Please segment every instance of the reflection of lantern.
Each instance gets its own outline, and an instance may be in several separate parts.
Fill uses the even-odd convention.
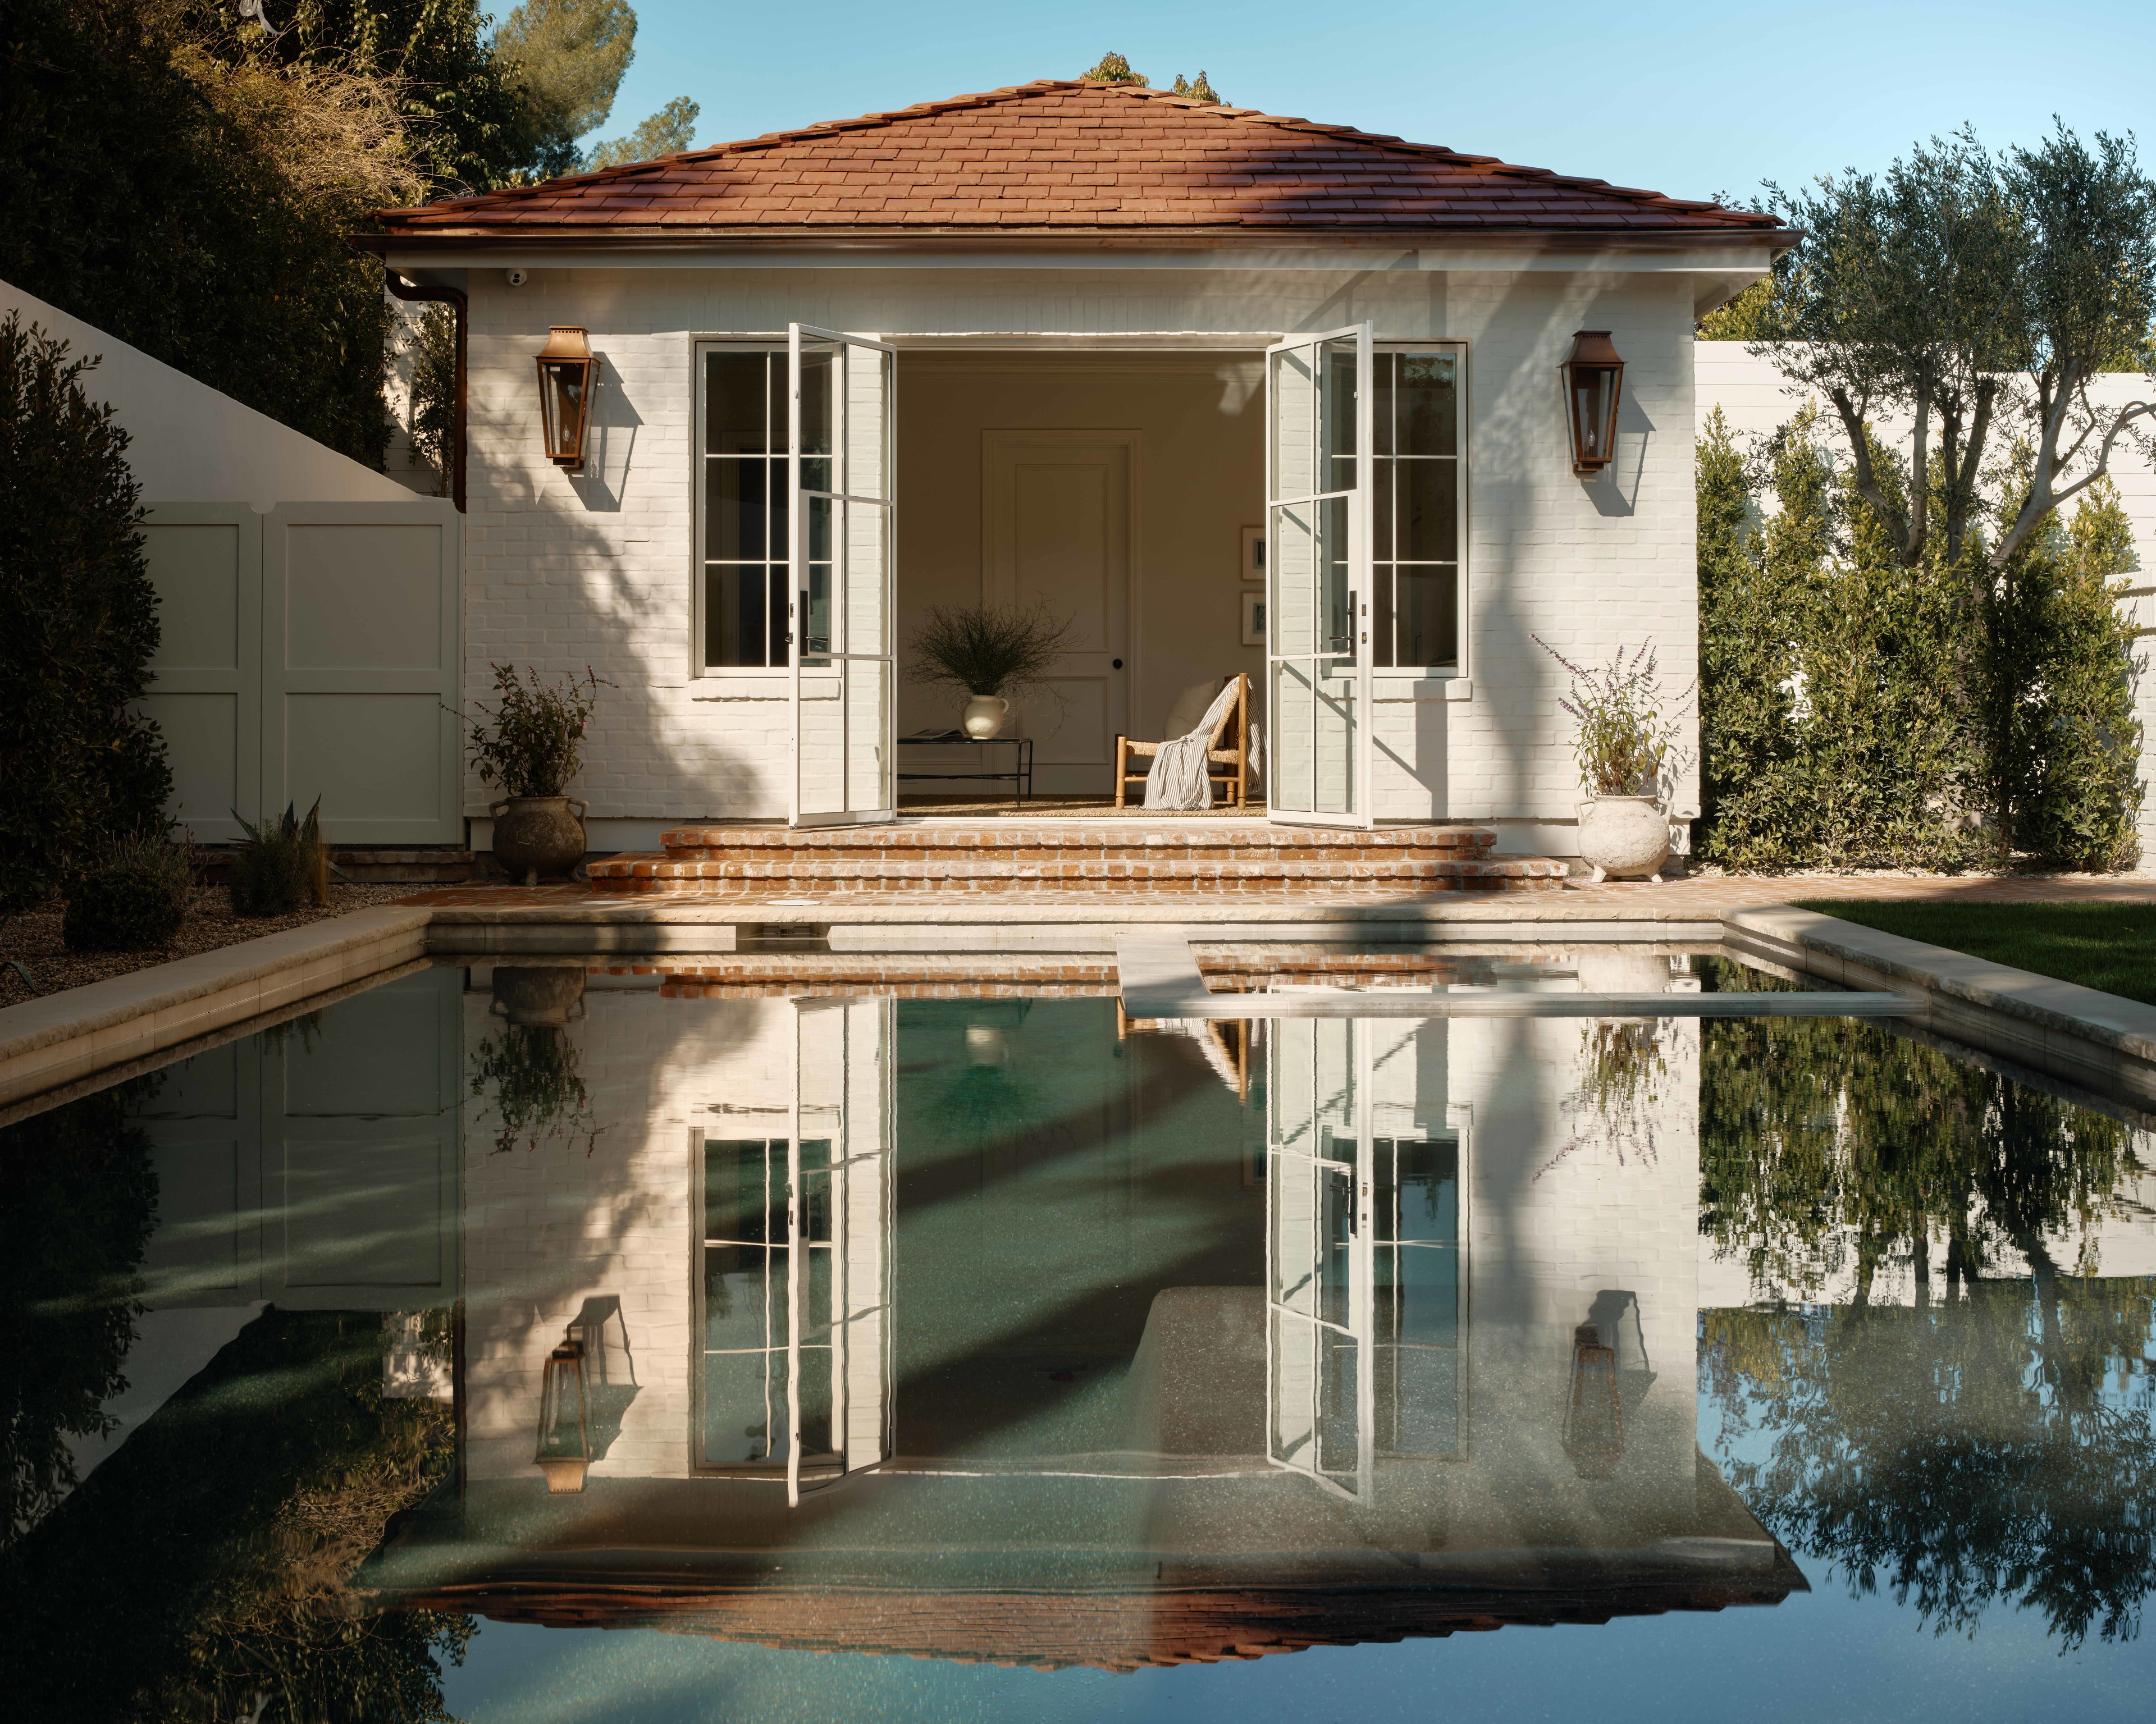
[[[1617,414],[1624,363],[1615,350],[1608,331],[1581,331],[1575,333],[1573,351],[1561,367],[1575,474],[1597,475],[1608,466],[1614,456]]]
[[[1570,1389],[1563,1428],[1563,1445],[1580,1477],[1604,1480],[1613,1475],[1624,1453],[1623,1419],[1615,1349],[1602,1343],[1598,1326],[1591,1322],[1580,1324],[1574,1331]]]
[[[584,463],[592,401],[600,363],[591,353],[583,327],[554,326],[547,343],[537,358],[543,434],[547,458],[563,468],[581,468]]]
[[[544,1472],[550,1494],[582,1493],[590,1456],[583,1346],[574,1340],[566,1340],[552,1352],[544,1366],[536,1462]]]

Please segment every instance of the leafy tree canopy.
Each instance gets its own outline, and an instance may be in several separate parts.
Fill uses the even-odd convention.
[[[1086,81],[1147,87],[1150,82],[1146,76],[1133,70],[1126,56],[1111,50],[1105,54],[1096,64],[1081,76]]]
[[[1777,264],[1774,288],[1750,328],[1759,350],[1832,404],[1854,454],[1856,488],[1906,567],[1915,568],[1938,548],[1948,565],[1979,553],[1998,574],[2056,507],[2104,476],[2121,444],[2145,439],[2156,399],[2105,406],[2090,398],[2092,379],[2123,357],[2144,357],[2156,314],[2156,185],[2140,169],[2133,140],[2098,132],[2089,144],[2060,123],[2038,146],[1989,154],[1969,130],[1921,144],[1878,176],[1848,170],[1794,193],[1767,187],[1776,213],[1805,237]],[[2001,445],[2026,444],[2029,485],[1981,546],[1972,542],[1984,516],[1983,484]],[[1908,421],[1907,441],[1882,462],[1866,433],[1889,417]]]
[[[587,169],[600,169],[654,159],[686,151],[692,146],[700,105],[686,97],[675,99],[625,136],[594,144],[584,162]]]

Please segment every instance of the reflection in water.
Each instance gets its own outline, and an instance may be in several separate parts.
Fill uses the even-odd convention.
[[[1780,1603],[1806,1584],[1783,1544],[1942,1626],[1974,1627],[1994,1598],[2035,1604],[2062,1643],[2129,1634],[2150,1582],[2152,1249],[2145,1137],[1869,1025],[1825,1020],[1281,1019],[1226,1043],[1087,999],[671,998],[598,973],[577,985],[440,969],[329,1008],[315,1036],[244,1042],[7,1131],[13,1537],[1,1563],[32,1697],[49,1716],[426,1718],[475,1619],[656,1628],[787,1646],[1124,1670],[1503,1625]],[[500,1155],[501,1095],[470,1088],[470,1058],[510,1029],[544,1034],[576,1081],[576,1131],[525,1131]]]
[[[1701,1354],[1702,1391],[1712,1395],[1728,1475],[1764,1521],[1801,1552],[1830,1561],[1860,1593],[1882,1584],[1941,1629],[1971,1630],[1993,1601],[2035,1607],[2062,1643],[2132,1636],[2156,1573],[2156,1537],[2144,1511],[2155,1498],[2156,1267],[2148,1247],[2151,1183],[2145,1135],[1910,1041],[1863,1034],[1845,1022],[1785,1019],[1726,1022],[1707,1027],[1701,1178],[1702,1229],[1746,1268],[1753,1306],[1707,1313]]]

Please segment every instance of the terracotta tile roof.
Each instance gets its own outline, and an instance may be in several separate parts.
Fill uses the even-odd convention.
[[[1718,237],[1755,243],[1788,243],[1774,218],[1299,119],[1191,102],[1162,91],[1066,80],[1044,81],[817,125],[511,191],[379,213],[384,239],[692,239],[716,235],[820,240],[840,230],[904,236],[1394,235]]]

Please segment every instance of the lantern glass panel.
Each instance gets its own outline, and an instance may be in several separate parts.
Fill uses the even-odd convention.
[[[545,362],[542,364],[542,405],[548,453],[551,459],[569,460],[582,459],[588,404],[590,362],[581,359]]]

